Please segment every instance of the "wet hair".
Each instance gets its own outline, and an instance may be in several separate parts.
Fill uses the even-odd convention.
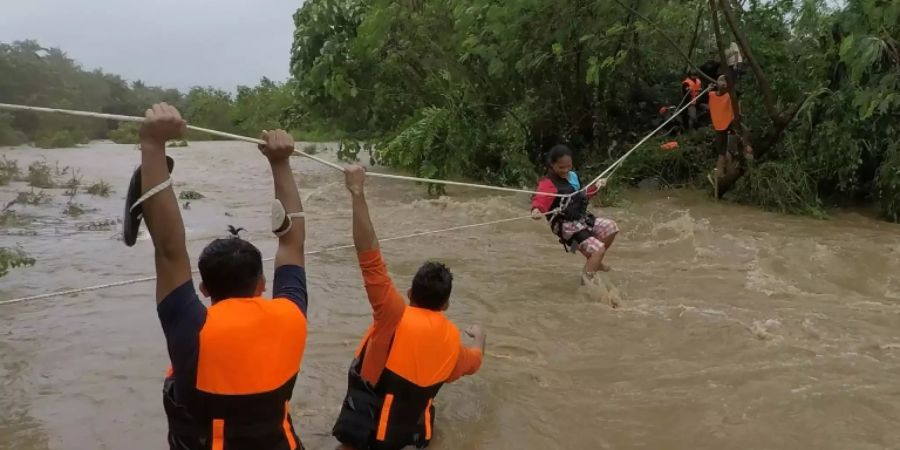
[[[553,164],[563,157],[566,156],[572,157],[573,153],[571,149],[567,145],[563,144],[558,144],[551,148],[548,154],[547,161],[548,166]]]
[[[255,295],[259,280],[262,275],[262,259],[261,252],[249,242],[240,238],[236,235],[242,230],[229,226],[229,231],[233,236],[226,238],[216,239],[205,247],[200,256],[198,265],[202,281],[213,302],[229,298],[240,297],[251,297]]]
[[[452,274],[444,264],[436,262],[425,262],[418,270],[413,279],[411,288],[410,299],[416,306],[431,310],[440,311],[450,298],[453,278]]]

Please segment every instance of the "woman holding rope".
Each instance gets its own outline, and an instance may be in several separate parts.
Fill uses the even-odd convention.
[[[606,185],[606,179],[602,178],[582,191],[580,182],[573,168],[572,151],[568,146],[560,144],[553,147],[548,154],[548,174],[539,181],[537,191],[549,195],[534,195],[532,202],[532,217],[536,220],[546,216],[551,229],[568,252],[580,251],[587,259],[583,270],[585,278],[590,279],[597,271],[608,271],[609,267],[602,264],[606,252],[612,244],[619,229],[615,221],[609,218],[597,217],[588,211],[588,201]],[[572,195],[569,197],[558,197],[553,194]],[[558,212],[550,213],[558,208]]]

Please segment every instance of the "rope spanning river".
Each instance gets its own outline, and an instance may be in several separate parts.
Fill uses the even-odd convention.
[[[852,213],[839,213],[829,221],[778,215],[710,200],[704,195],[687,191],[632,192],[624,206],[601,211],[617,219],[622,230],[606,261],[614,267],[598,286],[580,287],[581,256],[566,255],[544,224],[528,220],[384,243],[384,253],[399,288],[404,290],[423,259],[440,259],[453,269],[456,285],[448,314],[459,326],[482,323],[488,332],[488,350],[481,373],[445,387],[439,396],[434,449],[879,449],[900,447],[900,227]],[[161,400],[162,379],[168,364],[164,340],[155,312],[153,282],[0,307],[0,450],[165,448],[166,423]],[[38,264],[0,278],[0,300],[140,277],[153,273],[152,246],[145,232],[131,250],[116,239],[117,223],[129,175],[140,159],[132,146],[96,143],[76,149],[3,148],[0,152],[23,168],[36,159],[78,168],[86,183],[104,178],[116,188],[108,199],[80,194],[74,200],[92,210],[77,219],[62,215],[67,199],[55,189],[50,204],[12,207],[28,222],[0,228],[0,247],[20,245]],[[352,249],[308,256],[310,335],[292,406],[298,431],[308,450],[334,449],[330,432],[346,387],[346,368],[371,316]],[[251,143],[199,142],[174,150],[176,188],[205,194],[183,211],[192,259],[212,237],[223,236],[227,225],[241,226],[268,257],[276,243],[267,229],[272,188],[268,166]],[[367,193],[377,231],[384,237],[528,215],[528,197],[450,188],[451,197],[429,200],[420,186],[372,178]],[[350,243],[350,204],[341,175],[312,161],[295,157],[293,161],[307,212],[308,251]],[[18,182],[0,189],[3,206],[30,187]],[[618,298],[621,307],[612,310],[605,297]]]

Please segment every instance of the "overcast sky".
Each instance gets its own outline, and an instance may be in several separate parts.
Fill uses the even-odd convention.
[[[118,74],[129,80],[143,80],[148,84],[185,89],[195,85],[208,85],[232,91],[237,84],[252,85],[264,76],[281,81],[288,77],[293,28],[292,15],[304,0],[0,0],[0,43],[34,38],[44,47],[59,47],[86,69],[101,68],[105,71]]]

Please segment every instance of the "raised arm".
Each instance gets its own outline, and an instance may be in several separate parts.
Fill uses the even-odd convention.
[[[398,323],[404,311],[405,303],[402,296],[396,289],[387,271],[386,266],[380,253],[379,244],[371,220],[364,193],[365,171],[361,166],[350,166],[345,168],[345,176],[347,188],[351,194],[352,204],[353,238],[365,284],[369,302],[372,307],[376,328],[389,329]]]
[[[360,253],[370,250],[379,249],[379,244],[370,217],[364,191],[365,175],[365,169],[357,165],[345,167],[345,178],[346,186],[351,194],[353,215],[352,213],[353,238],[355,247],[358,253]]]
[[[186,247],[184,225],[173,189],[170,186],[142,202],[143,215],[155,249],[155,262],[157,277],[156,299],[158,304],[178,287],[191,279],[190,263]],[[181,137],[185,130],[186,124],[176,109],[165,103],[156,104],[145,112],[145,119],[140,130],[140,147],[142,156],[141,171],[141,188],[144,193],[168,180],[169,174],[166,158],[166,141]]]
[[[281,203],[286,212],[286,219],[291,221],[290,229],[278,238],[279,244],[275,259],[275,269],[287,265],[304,266],[305,219],[300,215],[303,211],[301,200],[294,178],[290,163],[290,157],[294,151],[294,140],[289,134],[282,130],[263,132],[262,139],[266,141],[265,145],[259,146],[261,152],[266,156],[270,163],[274,184],[275,196]]]

